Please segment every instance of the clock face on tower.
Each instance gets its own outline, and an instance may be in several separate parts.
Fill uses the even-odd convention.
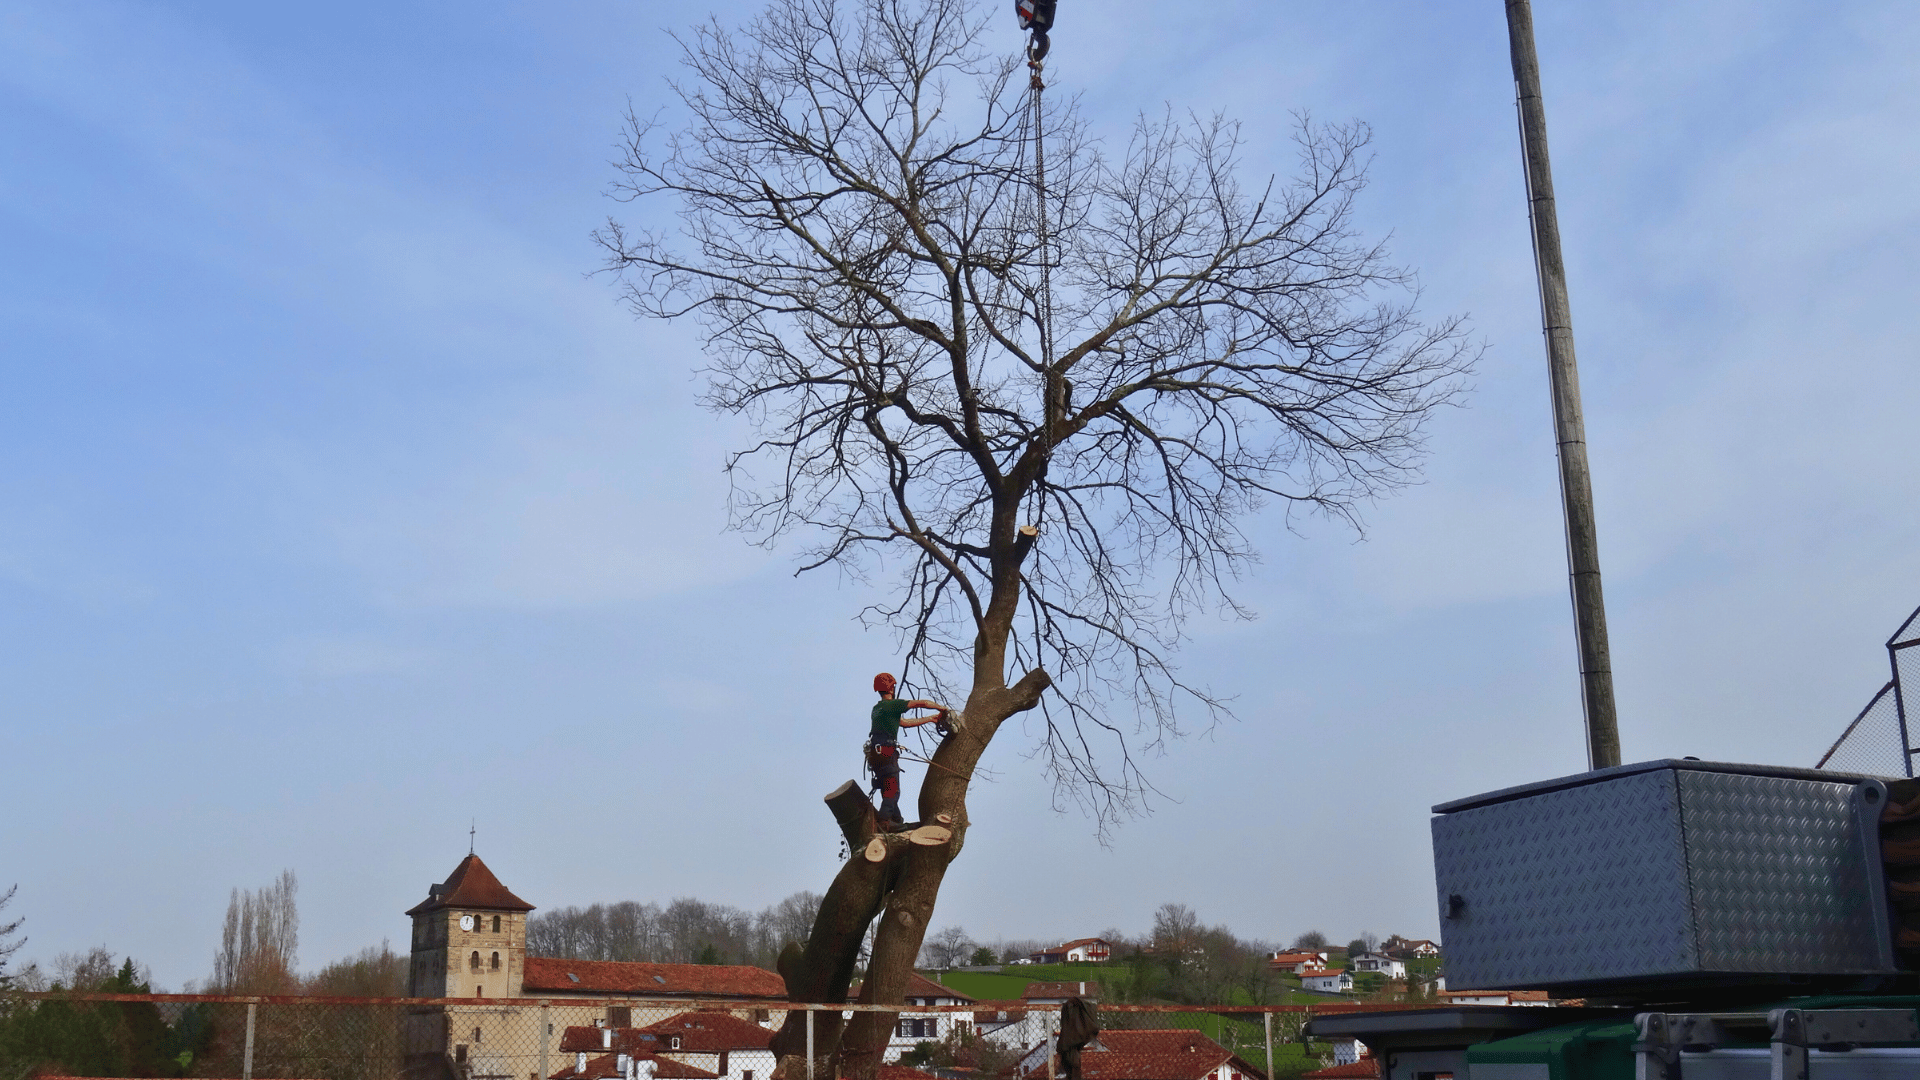
[[[463,931],[472,931],[475,926],[475,917],[469,914],[461,916],[459,924]]]

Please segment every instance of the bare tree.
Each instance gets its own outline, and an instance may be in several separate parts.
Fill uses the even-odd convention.
[[[57,986],[76,991],[89,991],[100,990],[112,981],[122,965],[105,945],[93,947],[83,952],[60,953],[52,964],[54,982]],[[134,967],[130,956],[125,962],[129,967],[129,976],[136,982],[151,983],[151,973],[142,967]]]
[[[1137,810],[1147,788],[1134,754],[1180,732],[1182,703],[1212,722],[1222,703],[1171,666],[1186,617],[1206,609],[1244,614],[1228,588],[1257,555],[1242,523],[1266,503],[1354,522],[1358,506],[1415,478],[1425,417],[1455,396],[1472,357],[1454,320],[1425,328],[1414,318],[1410,277],[1352,225],[1352,203],[1365,182],[1365,127],[1299,124],[1299,178],[1241,187],[1239,130],[1224,118],[1143,117],[1114,157],[1095,152],[1072,103],[1041,106],[1018,57],[988,47],[985,12],[966,0],[778,0],[738,32],[710,23],[684,36],[683,128],[630,117],[616,195],[677,202],[679,233],[607,224],[598,236],[638,315],[700,320],[709,345],[707,404],[755,423],[760,438],[730,459],[736,524],[767,542],[802,533],[810,545],[802,567],[894,576],[898,586],[862,615],[903,635],[904,680],[943,700],[965,700],[964,723],[930,752],[919,817],[946,828],[921,844],[875,834],[871,810],[850,783],[828,798],[853,853],[825,897],[811,935],[781,963],[795,1001],[843,1000],[868,924],[883,911],[862,1000],[900,1002],[945,872],[966,837],[966,794],[980,758],[1006,719],[1039,707],[1040,755],[1061,796],[1082,799],[1103,824]],[[884,1013],[859,1013],[846,1032],[817,1032],[853,1080],[871,1080],[886,1038]],[[797,1070],[798,1026],[778,1038],[784,1076]]]
[[[729,906],[680,897],[664,909],[655,904],[624,901],[612,904],[554,908],[531,916],[528,926],[528,947],[530,955],[590,960],[693,962],[709,950],[726,963],[772,965],[785,944],[805,941],[820,904],[820,895],[802,890],[753,914]]]
[[[384,940],[379,947],[365,947],[356,953],[329,964],[304,981],[304,992],[311,995],[345,997],[401,997],[407,995],[409,958],[393,951],[390,942]]]
[[[14,980],[14,976],[10,976],[7,971],[8,962],[24,945],[27,939],[23,937],[13,940],[25,921],[23,917],[0,925],[0,991],[9,988]],[[0,912],[4,910],[12,901],[17,891],[17,884],[10,887],[0,898]]]
[[[975,944],[963,928],[950,925],[931,937],[923,949],[923,955],[928,966],[943,970],[952,967],[966,959],[974,950]]]
[[[216,955],[211,989],[218,993],[279,994],[296,992],[298,938],[297,883],[293,870],[285,870],[274,883],[256,890],[233,889],[223,926],[221,947]]]
[[[1169,962],[1175,964],[1183,962],[1199,948],[1203,928],[1193,910],[1185,904],[1167,903],[1156,909],[1151,939],[1153,951],[1168,958]]]
[[[1310,930],[1301,934],[1294,939],[1290,947],[1295,950],[1319,951],[1325,949],[1329,943],[1325,934],[1318,930]]]

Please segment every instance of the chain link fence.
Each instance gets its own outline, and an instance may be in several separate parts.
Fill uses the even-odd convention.
[[[1038,1080],[1057,1067],[1050,1041],[1061,1023],[1058,1003],[981,1003],[953,1006],[791,1006],[786,1003],[583,999],[427,999],[271,998],[47,992],[0,997],[0,1080],[63,1076],[222,1078],[264,1080],[770,1080],[776,1061],[769,1045],[792,1009],[816,1018],[865,1010],[893,1013],[882,1080],[959,1080],[1005,1076]],[[1191,1080],[1253,1080],[1289,1076],[1335,1064],[1335,1045],[1303,1042],[1301,1028],[1309,1015],[1431,1005],[1347,1002],[1263,1007],[1096,1006],[1114,1064],[1176,1053],[1196,1072]],[[1104,1080],[1131,1080],[1125,1067],[1101,1069]]]
[[[1820,760],[1815,768],[1837,771],[1899,777],[1908,775],[1907,757],[1902,751],[1901,727],[1894,682],[1889,681],[1869,701]]]
[[[1814,767],[1821,769],[1894,777],[1913,777],[1912,759],[1916,751],[1908,718],[1910,702],[1920,708],[1920,609],[1916,609],[1886,643],[1892,678],[1875,693]]]

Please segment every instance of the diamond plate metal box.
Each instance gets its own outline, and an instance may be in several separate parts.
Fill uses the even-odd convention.
[[[1885,786],[1873,778],[1804,770],[1666,760],[1597,771],[1441,804],[1431,825],[1448,989],[1588,990],[1668,979],[1865,975],[1896,971],[1876,835]]]

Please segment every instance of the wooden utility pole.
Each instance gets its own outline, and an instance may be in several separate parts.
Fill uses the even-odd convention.
[[[1556,214],[1537,55],[1529,0],[1505,0],[1529,203],[1529,210],[1549,368],[1570,574],[1570,588],[1578,643],[1590,769],[1607,768],[1621,762],[1588,457],[1564,266]]]

